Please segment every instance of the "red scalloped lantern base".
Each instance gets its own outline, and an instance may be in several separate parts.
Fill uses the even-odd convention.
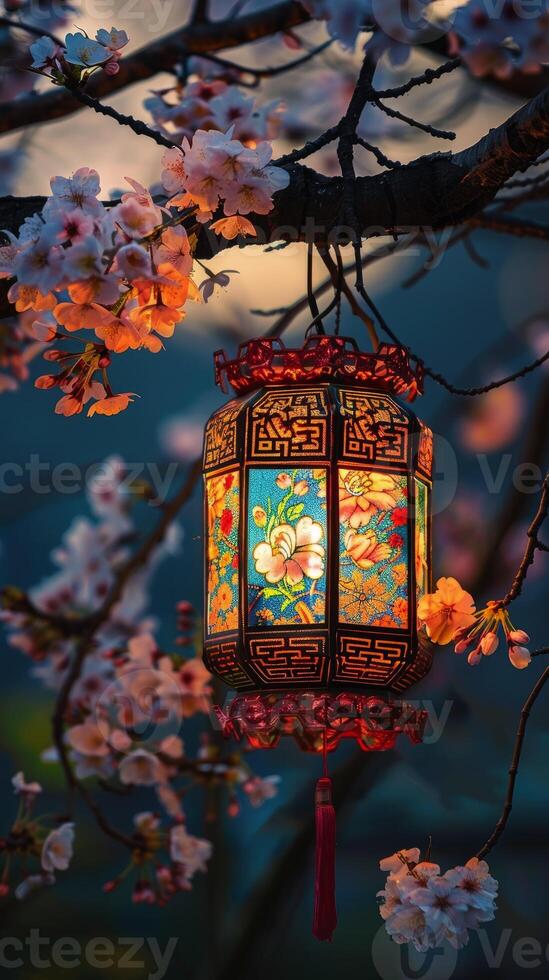
[[[399,735],[404,734],[415,744],[422,742],[427,718],[426,711],[405,702],[386,699],[380,696],[349,693],[333,694],[296,691],[285,693],[262,693],[235,696],[225,709],[216,706],[215,710],[224,735],[239,741],[245,738],[252,748],[270,749],[277,746],[282,736],[292,736],[303,751],[318,753],[335,750],[342,739],[354,739],[363,751],[384,751],[393,747]]]

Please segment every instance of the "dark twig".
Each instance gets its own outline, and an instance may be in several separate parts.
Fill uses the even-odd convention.
[[[179,147],[179,144],[167,138],[160,133],[150,127],[142,121],[136,119],[132,116],[123,114],[109,105],[105,105],[76,86],[71,86],[67,85],[66,87],[77,100],[83,104],[91,108],[97,113],[108,117],[114,120],[121,125],[129,127],[136,135],[145,136],[161,146],[168,148]]]
[[[338,138],[341,132],[341,121],[314,139],[309,141],[302,147],[280,157],[273,161],[273,164],[277,166],[285,166],[306,158],[310,156]]]
[[[329,39],[293,61],[278,66],[261,68],[261,67],[244,66],[225,58],[216,55],[212,53],[203,53],[201,57],[221,67],[247,75],[250,75],[257,79],[263,79],[276,77],[301,67],[309,62],[330,47],[333,39]]]
[[[530,567],[533,563],[536,551],[540,546],[538,532],[546,519],[549,509],[549,474],[547,474],[543,483],[538,509],[527,531],[527,545],[512,585],[505,597],[498,605],[505,608],[520,595]]]
[[[141,545],[122,567],[118,573],[113,587],[99,610],[87,618],[87,626],[78,638],[72,660],[59,693],[52,719],[53,740],[68,786],[76,790],[94,815],[99,826],[107,835],[130,848],[135,847],[135,842],[115,828],[111,827],[85,785],[75,775],[72,769],[64,736],[65,717],[72,689],[80,676],[85,659],[92,652],[97,631],[107,620],[133,574],[145,565],[157,546],[161,543],[167,530],[180,510],[189,499],[201,473],[201,460],[196,460],[191,466],[186,480],[180,490],[164,509],[161,517],[156,526]]]
[[[418,121],[413,118],[387,106],[376,97],[373,101],[376,106],[391,118],[395,118],[436,138],[448,140],[454,140],[456,137],[456,133],[452,131],[446,131]]]
[[[402,166],[401,162],[392,160],[385,155],[378,147],[368,142],[361,137],[357,135],[355,137],[355,143],[372,153],[376,158],[379,164],[390,169],[398,168]]]
[[[0,16],[0,26],[12,27],[37,37],[47,36],[55,43],[63,47],[63,41],[54,34],[43,28],[5,16]]]
[[[406,349],[410,358],[416,362],[429,377],[452,394],[463,396],[475,396],[483,394],[517,380],[536,369],[549,359],[549,351],[533,362],[510,375],[504,377],[483,386],[468,388],[462,388],[454,385],[446,380],[444,376],[430,368],[409,346],[405,345],[389,326],[373,301],[364,288],[357,287],[359,292],[377,319],[384,332],[398,345]]]
[[[536,683],[525,703],[521,712],[509,774],[508,786],[502,813],[490,837],[476,855],[479,860],[484,859],[497,843],[506,826],[512,809],[515,786],[528,719],[533,706],[549,677],[549,667],[547,667]]]
[[[209,4],[209,0],[194,0],[189,23],[195,25],[208,23],[209,19],[208,12]]]
[[[410,78],[407,82],[400,86],[383,90],[376,91],[377,98],[398,98],[406,94],[414,88],[424,84],[431,84],[434,80],[452,72],[462,65],[461,58],[457,57],[446,62],[434,69],[428,68],[420,75]]]
[[[543,226],[533,222],[524,221],[503,217],[497,217],[490,214],[482,214],[467,221],[470,228],[480,228],[514,236],[533,238],[547,241],[549,238],[549,226]]]

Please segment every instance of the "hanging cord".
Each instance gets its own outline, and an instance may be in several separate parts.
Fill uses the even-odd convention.
[[[325,334],[325,329],[321,318],[326,314],[320,314],[313,287],[313,243],[308,243],[307,260],[307,293],[309,305],[313,319],[307,331],[307,335],[312,327],[316,327],[316,334]]]
[[[428,376],[451,394],[463,396],[474,396],[481,395],[519,379],[536,369],[549,359],[549,350],[529,364],[511,374],[479,387],[464,388],[456,386],[447,381],[445,377],[432,369],[407,345],[406,346],[389,326],[374,302],[362,286],[358,291],[377,320],[383,331],[392,339],[394,343],[406,350],[410,358],[423,370],[424,374]]]
[[[323,763],[323,776],[317,780],[315,794],[316,851],[315,856],[315,869],[313,935],[320,941],[331,941],[337,924],[337,915],[335,895],[335,855],[336,821],[332,798],[332,782],[328,774],[327,749],[327,717],[323,731],[322,759]]]

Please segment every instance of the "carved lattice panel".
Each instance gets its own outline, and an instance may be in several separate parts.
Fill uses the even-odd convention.
[[[341,414],[344,416],[342,458],[356,460],[367,463],[386,463],[406,465],[407,461],[408,433],[408,419],[404,412],[387,396],[364,393],[350,389],[341,389],[339,393]]]
[[[393,690],[401,692],[405,690],[423,678],[430,670],[433,658],[434,646],[422,631],[419,637],[419,645],[412,661],[406,665],[404,669],[395,680],[392,685]]]
[[[230,403],[226,408],[216,413],[208,422],[205,433],[204,456],[204,467],[206,471],[233,463],[237,461],[238,448],[237,439],[237,420],[242,407]]]
[[[422,422],[420,422],[419,444],[417,458],[417,467],[428,479],[432,479],[433,457],[433,434],[431,429]]]
[[[229,686],[239,690],[243,690],[252,687],[253,683],[244,670],[238,659],[238,649],[236,641],[222,641],[215,644],[209,644],[204,652],[204,661],[208,670],[219,677]]]
[[[293,457],[302,458],[326,459],[329,453],[329,405],[326,391],[321,389],[271,390],[259,398],[250,412],[249,458],[253,460],[286,460]]]
[[[387,685],[401,668],[409,652],[410,640],[406,637],[366,635],[362,636],[340,633],[338,640],[338,649],[333,681],[355,684],[376,685]]]
[[[272,685],[276,684],[280,686],[295,685],[317,684],[326,680],[328,668],[328,661],[326,653],[326,640],[325,636],[300,634],[295,636],[263,637],[252,637],[248,638],[249,656],[249,667],[262,683]]]

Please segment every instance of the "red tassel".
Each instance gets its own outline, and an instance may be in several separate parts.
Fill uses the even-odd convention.
[[[313,934],[320,941],[331,941],[337,924],[337,915],[335,897],[335,841],[336,827],[335,812],[332,802],[332,783],[330,777],[324,776],[317,781],[315,796],[316,834],[316,847]]]

